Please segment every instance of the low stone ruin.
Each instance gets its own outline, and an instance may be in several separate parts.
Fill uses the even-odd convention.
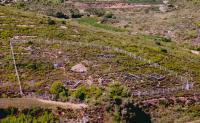
[[[123,75],[126,76],[123,78],[127,81],[131,81],[140,79],[142,78],[138,75],[125,73],[127,74]]]
[[[116,56],[112,54],[100,54],[96,56],[100,58],[105,58],[109,59],[110,58],[114,58]]]
[[[161,81],[165,79],[165,76],[164,76],[157,74],[154,73],[154,74],[149,75],[148,78],[149,80],[156,81]]]

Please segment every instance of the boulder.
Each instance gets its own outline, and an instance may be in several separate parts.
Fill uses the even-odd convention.
[[[163,5],[159,7],[159,10],[164,13],[168,11],[168,7],[164,5]]]
[[[198,55],[200,55],[200,52],[199,51],[191,50],[191,53]]]
[[[71,70],[71,71],[81,73],[87,72],[87,67],[86,67],[81,63],[79,64],[78,64],[72,67]]]

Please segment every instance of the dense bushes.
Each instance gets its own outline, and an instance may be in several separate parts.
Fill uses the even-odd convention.
[[[51,112],[51,110],[45,110],[40,108],[24,109],[21,111],[16,108],[9,108],[7,109],[0,109],[0,115],[1,123],[26,123],[24,122],[29,123],[54,123],[58,122],[58,120]]]
[[[70,9],[71,17],[74,18],[79,18],[83,15],[82,14],[81,15],[78,9]]]
[[[42,62],[38,61],[30,61],[30,62],[23,64],[18,64],[19,67],[24,67],[28,69],[30,69],[34,71],[39,71],[52,70],[53,69],[53,65],[52,64],[47,62],[47,63]]]
[[[155,41],[167,42],[171,42],[171,38],[158,36],[155,38]]]
[[[59,18],[63,18],[68,19],[70,17],[68,16],[62,12],[56,12],[55,17]]]
[[[96,100],[102,95],[102,89],[98,87],[94,86],[89,87],[83,86],[82,86],[78,88],[77,89],[74,93],[74,97],[77,99],[81,100],[82,101],[88,99],[89,102],[91,98],[92,101],[92,98]]]
[[[0,38],[3,39],[8,39],[8,38],[13,36],[13,35],[12,31],[8,30],[7,30],[0,32]]]
[[[64,12],[60,10],[61,11],[53,9],[51,8],[52,9],[48,9],[46,14],[49,16],[53,16],[54,17],[68,19],[69,18],[69,14],[67,14]]]
[[[109,102],[107,105],[107,111],[110,112],[116,122],[136,123],[151,123],[151,121],[150,116],[146,114],[143,110],[138,107],[134,105],[134,103],[131,98],[130,94],[129,89],[125,87],[125,86],[120,83],[116,82],[116,83],[109,85],[108,92],[108,97],[110,101]]]
[[[109,85],[109,89],[108,92],[110,100],[115,101],[116,104],[121,104],[123,98],[126,98],[130,96],[130,92],[129,92],[128,88],[127,88],[119,83],[120,82],[116,82],[116,83]]]

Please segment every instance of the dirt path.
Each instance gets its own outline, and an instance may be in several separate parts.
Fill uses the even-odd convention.
[[[81,104],[77,104],[68,102],[60,102],[48,100],[39,99],[35,99],[42,103],[53,105],[55,105],[67,108],[78,109],[87,108],[87,105],[82,103]]]
[[[80,109],[87,108],[88,106],[88,105],[81,103],[82,104],[78,104],[67,102],[60,102],[56,101],[46,100],[35,98],[0,98],[0,108],[4,108],[13,107],[22,108],[20,109],[35,107],[39,107],[51,109],[56,109],[58,107],[68,109]]]
[[[189,123],[200,123],[200,120],[193,120],[195,121],[186,122]]]
[[[152,4],[148,3],[150,4],[135,3],[119,2],[114,1],[116,2],[76,2],[78,1],[72,3],[78,8],[81,9],[92,8],[90,7],[94,8],[98,8],[111,9],[128,9],[143,8],[148,8],[153,6],[154,7],[159,7],[163,5],[164,4]]]

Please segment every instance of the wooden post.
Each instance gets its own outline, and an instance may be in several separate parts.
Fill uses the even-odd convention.
[[[20,79],[18,71],[16,64],[16,60],[15,59],[13,47],[11,39],[10,40],[10,45],[11,53],[13,61],[14,66],[17,79],[19,86],[20,91],[20,95],[23,96],[23,93]]]

